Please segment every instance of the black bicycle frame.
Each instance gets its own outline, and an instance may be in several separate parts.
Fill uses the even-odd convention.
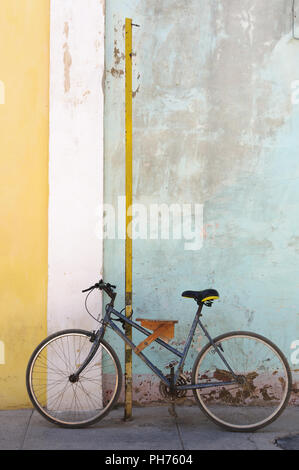
[[[203,325],[200,320],[201,312],[203,306],[201,303],[197,311],[190,330],[188,336],[184,349],[182,352],[174,348],[160,338],[154,339],[158,344],[180,358],[176,372],[174,372],[172,382],[140,351],[138,355],[154,373],[160,378],[163,383],[169,387],[174,387],[175,390],[188,390],[206,388],[233,384],[237,382],[237,377],[226,360],[221,351],[221,346],[216,345]],[[230,372],[235,380],[224,382],[211,382],[203,384],[175,385],[182,371],[197,325],[199,325],[207,338]],[[114,331],[135,351],[136,346],[121,330],[114,322],[111,318],[112,313],[119,318],[115,321],[121,321],[123,325],[128,324],[147,336],[150,336],[152,333],[128,318],[113,308],[113,303],[106,305],[106,312],[103,321],[103,325],[97,332],[92,339],[93,343],[92,347],[88,356],[84,362],[73,376],[78,377],[95,355],[101,340],[104,336],[106,327],[110,327]]]

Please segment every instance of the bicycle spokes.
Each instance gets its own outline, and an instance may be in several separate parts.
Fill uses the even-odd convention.
[[[82,333],[69,333],[56,336],[45,344],[37,353],[32,362],[30,370],[30,390],[35,403],[43,414],[63,425],[71,425],[88,423],[102,415],[113,400],[118,390],[119,373],[115,359],[107,348],[101,343],[92,360],[75,381],[71,380],[72,376],[85,360],[91,348],[90,337]]]
[[[228,385],[223,384],[233,379],[231,372],[227,370],[222,360],[211,345],[203,354],[197,363],[196,374],[196,383],[217,383],[217,385],[196,391],[197,396],[205,411],[218,422],[224,424],[238,428],[262,425],[276,415],[285,403],[288,392],[288,375],[286,366],[280,354],[266,340],[254,335],[229,335],[221,340],[221,347],[224,356],[236,375],[236,383]]]

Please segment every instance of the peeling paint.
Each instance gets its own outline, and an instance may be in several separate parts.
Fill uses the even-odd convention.
[[[125,57],[125,54],[124,53],[120,53],[120,51],[115,45],[114,50],[114,55],[115,61],[115,65],[118,65],[122,59],[123,61]]]
[[[106,11],[106,0],[99,0],[102,7],[102,12],[104,17],[105,17]]]
[[[70,70],[72,63],[72,58],[69,49],[68,43],[63,44],[64,54],[63,58],[64,68],[64,87],[65,93],[69,93],[71,85],[70,80]]]
[[[134,98],[139,91],[140,87],[140,85],[138,85],[137,89],[134,91],[132,91],[132,97]]]
[[[96,51],[99,51],[101,46],[101,41],[97,39],[94,43],[95,45]]]
[[[69,35],[69,24],[70,23],[66,22],[64,24],[64,33],[66,37],[67,39]]]
[[[113,67],[112,67],[110,71],[110,73],[111,73],[113,77],[122,77],[120,76],[124,75],[124,71],[123,70],[119,70]]]
[[[116,65],[119,64],[120,60],[120,58],[119,49],[115,47],[114,50],[115,63]]]

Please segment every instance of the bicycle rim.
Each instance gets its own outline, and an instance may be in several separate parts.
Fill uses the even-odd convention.
[[[121,385],[121,371],[119,361],[111,347],[102,340],[94,357],[80,375],[78,382],[72,383],[69,379],[85,360],[92,346],[90,341],[91,333],[78,330],[64,332],[58,333],[47,338],[34,352],[29,362],[27,370],[27,384],[28,392],[32,402],[38,411],[46,418],[54,423],[67,427],[82,427],[94,423],[106,415],[118,398]]]
[[[222,335],[214,340],[221,349],[222,354],[236,375],[241,379],[242,383],[236,383],[228,386],[222,383],[235,380],[213,347],[209,345],[200,353],[193,369],[193,383],[208,384],[216,381],[216,386],[195,390],[194,394],[203,411],[214,421],[218,424],[235,431],[252,431],[263,427],[276,419],[281,413],[287,404],[291,389],[291,376],[289,367],[283,354],[274,344],[262,336],[245,332],[238,332]]]

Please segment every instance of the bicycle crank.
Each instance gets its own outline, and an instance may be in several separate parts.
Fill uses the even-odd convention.
[[[182,401],[186,398],[187,390],[178,390],[176,389],[172,391],[169,386],[165,385],[165,383],[161,381],[159,387],[159,391],[163,398],[168,401],[172,403],[177,403]],[[185,375],[181,374],[179,375],[176,385],[182,385],[182,386],[187,384],[187,379]],[[165,377],[169,380],[171,380],[171,374],[169,374]]]

